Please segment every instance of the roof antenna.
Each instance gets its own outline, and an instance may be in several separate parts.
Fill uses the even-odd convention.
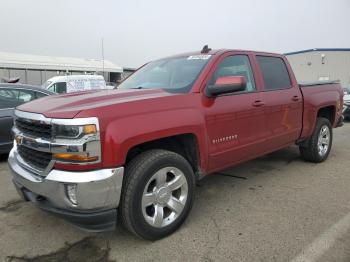
[[[210,52],[212,49],[207,46],[209,45],[206,45],[202,48],[201,53],[205,54]]]

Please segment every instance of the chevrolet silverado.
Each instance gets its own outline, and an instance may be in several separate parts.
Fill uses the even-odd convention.
[[[114,229],[118,218],[130,232],[140,237],[153,240],[167,236],[179,228],[189,214],[194,198],[196,181],[207,175],[297,143],[303,159],[316,163],[326,160],[332,146],[332,129],[342,124],[343,91],[338,83],[327,82],[299,85],[284,55],[261,52],[237,50],[211,50],[204,47],[202,51],[178,55],[147,63],[121,83],[117,90],[89,91],[66,94],[44,98],[19,106],[15,112],[14,135],[14,146],[9,156],[8,162],[13,174],[13,182],[19,194],[26,200],[45,210],[55,214],[83,229],[97,232]]]

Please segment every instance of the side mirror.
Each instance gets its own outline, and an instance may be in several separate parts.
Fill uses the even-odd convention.
[[[243,91],[246,89],[246,82],[245,77],[241,76],[222,76],[224,77],[219,77],[216,81],[214,85],[209,85],[206,90],[206,94],[210,97],[213,97],[224,94],[236,92]]]

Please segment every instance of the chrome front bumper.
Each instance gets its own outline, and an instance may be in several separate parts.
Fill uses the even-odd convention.
[[[18,161],[17,157],[16,146],[11,151],[9,155],[8,163],[13,174],[13,179],[15,184],[20,186],[42,198],[48,201],[53,207],[65,210],[78,211],[93,211],[113,209],[117,208],[119,204],[121,193],[124,169],[123,167],[109,169],[105,169],[83,172],[76,172],[64,171],[52,169],[46,177],[39,176],[22,167]],[[69,200],[66,187],[72,184],[76,185],[76,192],[77,204],[75,205]]]

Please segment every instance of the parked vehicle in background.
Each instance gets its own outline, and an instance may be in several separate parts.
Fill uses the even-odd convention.
[[[11,132],[13,122],[14,108],[22,104],[45,96],[54,94],[54,93],[44,89],[35,86],[18,84],[5,83],[0,85],[0,154],[7,153],[10,151],[13,146],[13,138]]]
[[[345,88],[343,89],[344,91],[344,102],[343,115],[345,119],[350,121],[350,86],[349,88]]]
[[[116,90],[92,91],[48,97],[40,101],[20,106],[16,111],[16,124],[13,131],[17,140],[9,156],[9,165],[13,173],[15,186],[22,197],[84,229],[94,231],[110,230],[115,228],[118,212],[125,227],[135,235],[152,240],[161,238],[174,232],[186,219],[193,203],[196,181],[207,175],[294,144],[299,145],[301,156],[307,161],[318,163],[326,160],[332,147],[332,128],[342,125],[343,91],[338,83],[327,82],[299,85],[287,60],[283,55],[239,50],[225,50],[211,51],[206,47],[200,52],[184,54],[154,61],[145,65],[120,84]]]
[[[115,89],[117,84],[112,82],[106,82],[106,89]]]
[[[53,77],[48,80],[43,84],[43,88],[53,92],[61,94],[64,93],[78,92],[79,91],[107,89],[105,80],[104,80],[103,76],[99,75],[69,75],[65,76],[57,76]]]

